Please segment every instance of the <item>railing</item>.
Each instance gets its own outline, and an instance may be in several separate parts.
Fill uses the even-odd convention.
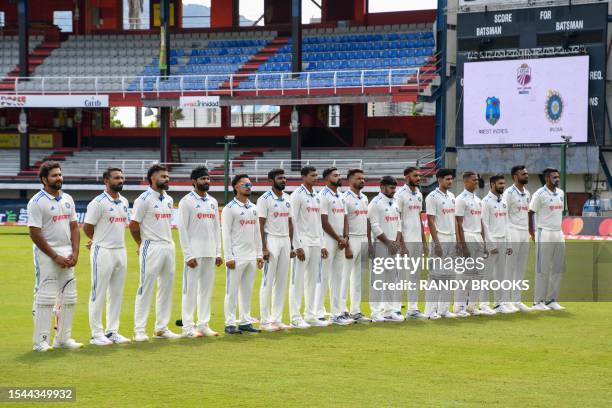
[[[110,93],[136,94],[174,92],[182,94],[199,93],[234,96],[238,92],[254,92],[256,96],[265,91],[278,91],[282,94],[293,91],[301,91],[307,94],[316,89],[333,89],[335,94],[340,89],[355,88],[364,93],[367,88],[388,88],[390,93],[393,88],[410,86],[420,89],[422,84],[427,84],[438,71],[428,68],[419,67],[415,68],[373,69],[322,71],[310,71],[298,73],[262,72],[247,74],[209,74],[205,75],[135,76],[49,76],[15,77],[14,82],[15,94],[89,94]]]
[[[229,160],[229,176],[233,178],[234,174],[247,173],[253,181],[257,182],[267,180],[267,173],[274,168],[280,168],[284,170],[288,179],[300,179],[300,168],[311,164],[321,172],[324,168],[337,167],[341,173],[345,174],[347,170],[354,168],[364,169],[367,178],[379,178],[386,175],[397,175],[402,174],[404,168],[408,166],[423,167],[435,162],[434,154],[426,154],[416,159],[381,162],[369,161],[361,159],[304,159],[300,160],[280,159],[234,160]],[[99,181],[101,172],[108,167],[119,167],[123,169],[124,174],[127,178],[138,179],[145,181],[148,168],[159,161],[145,159],[141,160],[103,159],[97,159],[94,167],[95,173],[85,173],[81,174],[70,172],[69,177],[94,177]],[[170,169],[170,175],[172,179],[189,179],[191,171],[194,167],[203,165],[207,167],[211,173],[211,178],[222,178],[224,171],[224,160],[217,159],[198,162],[169,163],[161,163]]]

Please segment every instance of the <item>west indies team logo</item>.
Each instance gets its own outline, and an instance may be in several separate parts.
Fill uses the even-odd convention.
[[[545,106],[545,112],[548,119],[551,123],[555,123],[559,122],[562,116],[564,108],[564,104],[563,100],[561,96],[557,91],[553,90],[549,90],[548,95],[546,99]]]
[[[526,63],[522,63],[517,70],[517,82],[523,87],[524,87],[530,83],[532,77],[531,72],[531,68]]]
[[[500,99],[496,97],[488,97],[486,101],[486,111],[485,113],[487,122],[493,126],[499,121],[500,117]]]

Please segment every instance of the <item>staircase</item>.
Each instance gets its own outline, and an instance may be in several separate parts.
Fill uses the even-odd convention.
[[[32,51],[28,56],[29,69],[28,70],[30,75],[32,75],[37,67],[42,64],[47,57],[56,49],[61,45],[60,41],[56,39],[45,39],[41,44],[34,49]],[[14,69],[7,74],[7,76],[0,81],[0,93],[11,93],[15,91],[15,78],[19,76],[19,64]]]
[[[66,160],[66,157],[73,155],[73,151],[69,149],[62,150],[58,150],[38,161],[31,166],[28,170],[20,171],[17,176],[26,176],[33,177],[37,176],[40,167],[44,161],[51,160],[61,162]]]

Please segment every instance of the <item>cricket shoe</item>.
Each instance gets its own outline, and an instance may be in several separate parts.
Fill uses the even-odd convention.
[[[330,320],[332,324],[343,326],[346,326],[352,324],[354,321],[352,319],[348,319],[343,315],[341,315],[337,317],[332,317]]]
[[[238,329],[243,332],[256,333],[260,333],[261,331],[262,330],[256,329],[251,325],[253,324],[247,323],[249,324],[240,325],[239,324]]]
[[[33,350],[37,352],[49,352],[53,351],[53,347],[50,346],[47,341],[43,341],[39,343],[33,345]]]
[[[201,327],[196,330],[201,333],[204,337],[218,337],[219,335],[219,333],[211,329],[210,327],[206,326],[205,327]]]
[[[537,302],[532,308],[533,311],[549,311],[551,310],[548,306],[543,303],[545,302]]]
[[[185,338],[196,338],[203,337],[203,335],[201,332],[197,331],[193,328],[186,328],[188,329],[183,328],[182,333],[182,337]]]
[[[436,320],[441,319],[441,316],[436,312],[431,312],[430,314],[426,315],[429,320]]]
[[[110,339],[103,335],[98,335],[91,337],[90,342],[91,345],[99,346],[103,346],[112,345],[113,343]]]
[[[528,312],[532,311],[532,308],[528,306],[521,302],[516,302],[514,305],[519,311],[524,312]]]
[[[226,334],[233,335],[238,334],[242,334],[242,331],[240,330],[235,326],[226,326],[224,330]]]
[[[462,308],[459,309],[459,311],[455,313],[457,317],[463,318],[466,317],[470,317],[471,315],[470,313],[466,311],[466,309],[462,307]]]
[[[384,320],[386,321],[393,322],[403,322],[405,321],[405,317],[400,313],[402,312],[395,312],[387,316],[384,316]]]
[[[292,328],[303,329],[307,329],[311,327],[311,325],[309,324],[301,318],[297,319],[296,319],[290,323]]]
[[[483,313],[476,307],[474,307],[468,306],[466,310],[471,316],[479,316]]]
[[[351,318],[351,317],[348,312],[344,312],[342,315],[342,316],[344,319],[345,320],[351,324],[355,323],[355,320]]]
[[[357,323],[366,322],[371,322],[371,319],[368,318],[360,312],[357,313],[348,315],[353,321]]]
[[[106,336],[110,341],[116,344],[120,344],[131,343],[131,340],[122,335],[117,332],[112,332],[114,333],[107,333]]]
[[[319,319],[315,319],[307,321],[307,322],[310,326],[317,327],[326,327],[332,324],[328,320],[322,319],[324,320]]]
[[[385,318],[381,315],[383,314],[372,314],[371,317],[371,321],[374,323],[380,323],[385,321]]]
[[[154,338],[159,339],[176,339],[181,338],[181,335],[175,333],[166,328],[166,329],[161,330],[156,332]]]
[[[267,332],[272,332],[280,330],[281,329],[277,326],[270,323],[260,324],[260,330]]]
[[[253,324],[260,324],[260,320],[254,317],[250,316],[249,315],[246,319],[248,323]]]
[[[287,330],[291,329],[291,326],[289,325],[287,325],[282,322],[272,322],[271,324],[276,327],[279,329],[277,330]]]
[[[458,315],[454,313],[449,310],[448,310],[441,313],[440,316],[444,318],[457,318],[458,316]]]
[[[54,341],[53,348],[64,349],[69,349],[73,350],[83,348],[83,344],[77,342],[73,339],[68,339],[67,341],[63,342]]]
[[[427,318],[427,316],[426,315],[422,313],[417,309],[418,310],[410,310],[406,315],[406,319],[411,319],[426,320]]]
[[[496,313],[507,314],[513,313],[513,311],[509,309],[502,303],[503,304],[499,304],[495,305],[493,309]]]
[[[480,310],[481,314],[488,315],[495,315],[496,313],[497,312],[488,305],[489,304],[485,304],[480,306]]]
[[[520,312],[519,311],[519,309],[511,302],[505,302],[504,305],[504,307],[510,311],[512,313]]]
[[[546,305],[550,310],[557,311],[565,310],[566,308],[555,301],[554,300],[546,304]]]
[[[147,336],[145,332],[135,332],[134,337],[134,341],[137,342],[144,342],[149,341],[149,337]]]

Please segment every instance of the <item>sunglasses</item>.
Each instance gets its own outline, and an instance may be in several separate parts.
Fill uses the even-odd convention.
[[[246,188],[244,189],[250,188],[252,187],[252,183],[248,182],[246,183],[245,183],[240,187],[242,188]]]

